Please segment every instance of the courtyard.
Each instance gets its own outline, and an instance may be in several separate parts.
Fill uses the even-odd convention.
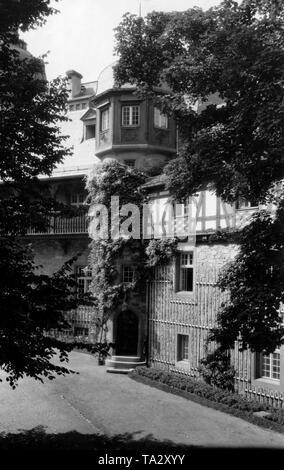
[[[0,442],[1,448],[23,442],[27,439],[30,446],[37,446],[39,441],[45,441],[47,446],[58,449],[84,449],[103,448],[107,450],[114,449],[145,449],[145,447],[172,449],[179,448],[233,448],[284,449],[284,435],[261,428],[240,419],[137,382],[122,374],[107,374],[104,366],[98,366],[96,357],[74,351],[70,356],[70,368],[79,373],[57,378],[53,381],[48,381],[43,384],[27,378],[20,381],[16,390],[12,390],[4,379],[0,386],[0,431],[2,438]],[[2,373],[1,378],[6,379]]]

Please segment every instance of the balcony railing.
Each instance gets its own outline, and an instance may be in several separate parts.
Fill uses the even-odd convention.
[[[49,235],[72,234],[88,234],[88,227],[87,214],[83,213],[75,216],[69,217],[59,215],[51,216],[48,221],[46,229],[43,233],[35,229],[29,229],[26,235]]]

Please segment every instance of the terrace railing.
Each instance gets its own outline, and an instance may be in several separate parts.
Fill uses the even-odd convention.
[[[58,215],[50,216],[47,223],[46,230],[41,232],[33,228],[30,228],[27,233],[27,235],[49,235],[72,234],[88,234],[88,222],[86,212],[78,215],[69,217],[67,216]]]

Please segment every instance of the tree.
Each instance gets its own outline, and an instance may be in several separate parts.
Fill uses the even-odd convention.
[[[48,15],[54,13],[48,0],[0,0],[0,103],[1,111],[0,134],[0,266],[1,275],[0,284],[0,365],[7,373],[7,379],[14,388],[18,379],[26,375],[40,380],[44,377],[54,378],[54,374],[68,374],[68,368],[52,363],[52,357],[59,351],[60,360],[65,362],[72,345],[67,345],[51,337],[48,333],[51,328],[61,329],[66,327],[64,313],[77,305],[74,296],[74,280],[70,274],[71,260],[52,276],[40,275],[34,263],[31,247],[26,244],[21,237],[26,234],[29,227],[43,230],[50,210],[59,208],[49,194],[48,185],[44,188],[39,183],[39,175],[49,176],[54,168],[69,152],[64,146],[64,138],[60,136],[59,122],[66,119],[67,92],[64,80],[59,78],[49,83],[45,79],[43,60],[34,58],[22,48],[18,35],[18,28],[24,30],[42,24]]]
[[[240,198],[265,203],[271,196],[271,188],[283,178],[284,166],[283,104],[284,100],[283,82],[284,40],[283,31],[284,9],[283,2],[276,0],[243,0],[240,5],[232,0],[226,0],[217,7],[206,11],[196,8],[181,12],[164,13],[154,12],[142,18],[127,13],[116,31],[116,51],[120,58],[115,71],[115,76],[118,84],[125,82],[136,84],[141,94],[151,95],[162,111],[173,116],[177,123],[182,144],[178,155],[165,169],[169,189],[177,199],[182,199],[204,188],[212,189],[227,202],[234,202]],[[220,281],[220,286],[231,291],[231,304],[229,309],[224,308],[218,318],[219,334],[215,337],[224,347],[232,347],[240,331],[243,335],[243,348],[248,346],[255,350],[273,350],[279,343],[283,331],[278,313],[279,304],[284,298],[282,275],[278,260],[283,261],[283,244],[273,238],[272,232],[283,225],[283,211],[279,209],[274,222],[268,214],[260,216],[241,235],[240,254]],[[269,292],[269,288],[262,291],[262,282],[257,282],[252,290],[252,267],[260,263],[263,270],[263,282],[267,271],[273,273],[267,284],[267,288],[275,287]],[[247,254],[252,245],[257,225],[262,234],[254,250]],[[254,314],[245,316],[240,308],[247,302]],[[242,283],[242,304],[234,295]],[[160,90],[167,85],[167,93]],[[230,323],[234,313],[234,327]],[[225,333],[232,332],[227,338]]]

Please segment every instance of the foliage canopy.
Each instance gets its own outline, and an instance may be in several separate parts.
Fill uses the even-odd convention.
[[[116,52],[120,58],[114,74],[119,85],[125,82],[135,84],[142,95],[150,95],[163,112],[173,116],[177,123],[181,145],[176,159],[172,160],[165,169],[168,188],[177,199],[181,200],[205,188],[213,190],[225,201],[233,203],[241,198],[258,203],[266,203],[272,199],[271,189],[283,179],[284,165],[284,87],[284,37],[283,33],[284,5],[280,0],[243,0],[240,4],[231,0],[225,0],[218,6],[205,11],[197,7],[183,12],[151,12],[144,19],[127,13],[116,30]],[[214,331],[213,338],[219,342],[222,350],[232,346],[241,333],[243,347],[250,347],[256,351],[264,350],[271,352],[281,341],[283,330],[278,312],[280,302],[284,297],[283,272],[283,195],[276,202],[277,211],[275,217],[267,212],[260,212],[239,235],[240,251],[236,259],[224,272],[220,281],[220,288],[230,290],[231,302],[222,308],[218,316],[218,330]]]
[[[0,0],[0,104],[1,110],[0,133],[0,284],[0,366],[7,374],[7,378],[13,389],[18,379],[26,375],[40,380],[44,377],[51,379],[57,374],[69,373],[67,368],[51,360],[58,350],[60,362],[68,360],[67,353],[72,347],[48,335],[49,330],[67,328],[64,313],[78,304],[74,294],[75,281],[70,274],[72,260],[51,276],[41,274],[34,262],[31,248],[23,238],[29,228],[44,230],[47,218],[51,210],[60,208],[50,195],[48,185],[43,186],[39,179],[40,175],[47,177],[51,175],[53,169],[69,152],[64,145],[64,137],[60,136],[59,123],[66,119],[67,93],[65,81],[59,78],[48,83],[45,76],[43,60],[34,58],[26,51],[23,43],[18,38],[18,28],[24,30],[41,25],[49,14],[54,13],[49,0]]]

